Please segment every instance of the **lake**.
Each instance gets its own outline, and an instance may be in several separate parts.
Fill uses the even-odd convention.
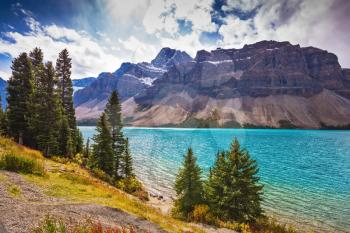
[[[259,129],[184,129],[162,128],[125,128],[124,133],[128,137],[134,161],[135,172],[140,180],[142,180],[149,190],[169,197],[174,195],[172,188],[176,174],[182,162],[183,157],[188,147],[192,147],[194,152],[198,159],[198,163],[206,174],[213,163],[218,150],[228,149],[233,138],[237,137],[243,147],[248,149],[252,158],[257,160],[260,170],[261,183],[265,185],[263,207],[269,215],[275,216],[283,221],[311,228],[318,232],[350,232],[350,131],[287,130]],[[92,136],[95,131],[95,127],[80,127],[85,139]]]

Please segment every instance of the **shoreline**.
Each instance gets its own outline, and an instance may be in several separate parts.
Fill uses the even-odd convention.
[[[158,129],[179,130],[288,130],[299,131],[297,130],[304,131],[350,131],[350,128],[332,128],[334,127],[328,128],[284,128],[262,127],[252,128],[254,127],[248,128],[243,128],[245,127],[237,128],[216,127],[209,127],[203,128],[199,127],[177,127],[157,126],[133,126],[129,125],[131,126],[125,126],[122,128],[129,129]],[[77,125],[77,127],[96,127],[96,125]]]

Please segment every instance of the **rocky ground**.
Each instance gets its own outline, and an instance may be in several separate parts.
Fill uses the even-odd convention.
[[[0,233],[22,233],[31,232],[34,227],[48,214],[62,219],[72,224],[85,222],[88,219],[98,222],[105,226],[127,226],[131,225],[135,227],[138,232],[166,232],[158,226],[144,219],[139,218],[115,208],[92,204],[79,204],[69,203],[63,199],[50,197],[44,194],[40,188],[33,184],[26,182],[21,175],[15,173],[0,171],[0,211],[1,215],[0,220]],[[9,190],[10,187],[19,187],[20,194],[14,196]]]

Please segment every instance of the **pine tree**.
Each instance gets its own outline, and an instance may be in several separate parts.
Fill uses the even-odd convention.
[[[125,178],[129,178],[134,176],[133,172],[132,157],[130,152],[128,138],[125,139],[124,151],[122,159],[122,168],[123,175]]]
[[[31,140],[30,129],[31,107],[31,102],[34,90],[33,85],[34,80],[32,66],[31,62],[26,53],[21,53],[18,57],[13,60],[12,67],[12,75],[8,82],[8,88],[7,86],[8,95],[7,99],[8,105],[8,111],[7,115],[8,119],[9,129],[10,136],[12,137],[21,144],[29,144]]]
[[[72,66],[70,57],[67,49],[63,49],[59,54],[56,64],[56,68],[57,76],[59,77],[58,86],[60,93],[63,110],[63,114],[67,120],[70,133],[70,137],[68,141],[72,141],[73,154],[82,151],[76,151],[77,149],[81,149],[79,143],[82,143],[76,138],[79,136],[76,122],[75,113],[73,102],[73,90],[71,77],[71,68]],[[67,145],[67,147],[71,147],[71,145]]]
[[[45,68],[43,62],[43,54],[40,48],[36,48],[29,53],[29,59],[31,60],[33,72],[33,92],[30,110],[30,121],[29,123],[30,127],[31,135],[33,135],[31,144],[30,146],[34,148],[40,149],[38,146],[38,138],[42,137],[46,132],[43,126],[44,122],[40,120],[44,119],[46,118],[42,117],[43,111],[43,105],[45,105],[46,100],[45,91],[43,87],[43,82],[45,78]]]
[[[96,129],[97,134],[94,135],[93,140],[96,143],[93,145],[92,164],[93,164],[98,168],[102,170],[108,174],[108,175],[113,176],[114,160],[114,155],[113,146],[112,148],[113,143],[111,135],[110,127],[105,113],[102,113],[102,114],[97,124]]]
[[[59,139],[58,137],[59,145],[59,153],[61,156],[70,157],[70,159],[73,155],[74,153],[74,144],[73,142],[71,128],[70,130],[68,121],[67,117],[61,112],[63,112],[62,108],[60,109],[61,115],[59,125]]]
[[[205,196],[212,212],[222,220],[231,221],[231,220],[241,222],[253,221],[263,213],[260,205],[263,186],[257,183],[259,181],[259,177],[257,177],[258,169],[256,162],[250,158],[248,151],[241,149],[238,141],[236,138],[232,143],[230,151],[218,153],[216,161],[210,172],[209,178],[205,187]]]
[[[0,107],[0,135],[6,136],[8,132],[7,129],[7,120],[6,111],[3,111],[1,104]],[[0,104],[1,102],[1,95],[0,97]]]
[[[87,166],[89,161],[91,157],[90,148],[90,142],[89,137],[86,142],[86,144],[83,151],[82,158],[82,164],[84,167]]]
[[[113,91],[110,97],[106,106],[105,112],[107,117],[108,117],[108,121],[111,127],[111,133],[113,142],[114,158],[114,178],[118,178],[122,176],[122,174],[119,174],[121,168],[120,164],[122,157],[123,152],[125,149],[125,140],[122,131],[122,126],[123,128],[122,122],[121,107],[118,95],[116,91]]]
[[[83,142],[83,136],[80,130],[77,128],[75,132],[76,136],[75,137],[76,141],[75,146],[76,146],[75,151],[77,153],[83,152],[84,147]]]
[[[204,199],[202,198],[203,192],[203,184],[201,178],[201,171],[200,167],[196,163],[196,159],[191,148],[189,148],[187,153],[184,158],[182,166],[176,178],[175,185],[175,189],[177,196],[177,198],[175,202],[175,206],[178,211],[186,218],[188,218],[190,213],[193,211],[195,205],[202,204]]]
[[[56,82],[55,71],[53,66],[51,62],[46,63],[42,77],[37,88],[38,95],[43,101],[39,107],[37,108],[40,112],[39,116],[37,116],[37,122],[39,123],[36,130],[37,134],[37,140],[38,148],[47,156],[59,153],[59,146],[58,142],[59,134],[60,108],[59,96],[55,88]]]

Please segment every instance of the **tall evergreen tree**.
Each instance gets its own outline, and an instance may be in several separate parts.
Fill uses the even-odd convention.
[[[59,153],[59,145],[58,143],[60,122],[61,118],[60,105],[58,93],[55,88],[56,82],[55,71],[53,66],[51,62],[47,62],[45,66],[43,74],[38,86],[37,90],[41,99],[44,100],[38,108],[40,112],[38,119],[40,130],[35,130],[39,133],[35,136],[37,136],[37,140],[38,148],[47,156]]]
[[[263,186],[257,183],[260,179],[257,175],[258,169],[256,162],[250,158],[248,151],[241,149],[238,141],[236,138],[232,143],[230,151],[218,153],[216,161],[210,172],[209,178],[205,187],[205,196],[212,212],[218,217],[223,220],[243,222],[253,221],[263,213],[260,205]]]
[[[8,105],[8,110],[7,117],[8,115],[9,132],[12,137],[21,144],[25,143],[27,145],[29,144],[31,139],[30,130],[31,106],[31,102],[34,90],[33,85],[34,80],[32,66],[31,62],[26,53],[21,53],[18,57],[13,60],[12,67],[12,75],[8,82],[8,88],[7,86],[8,95],[7,99]]]
[[[8,132],[7,127],[7,120],[6,111],[3,111],[1,104],[0,107],[0,135],[7,135]],[[1,95],[0,97],[0,104],[1,102]]]
[[[71,68],[72,66],[70,57],[67,49],[63,49],[59,54],[56,64],[56,71],[59,78],[58,84],[58,88],[60,91],[61,101],[63,109],[63,114],[67,120],[70,133],[69,132],[70,136],[65,138],[70,139],[66,141],[71,142],[72,146],[67,144],[66,147],[73,147],[73,153],[81,152],[82,147],[81,144],[82,142],[79,137],[79,131],[77,127],[74,107],[73,102],[73,89],[71,77]],[[64,124],[61,126],[64,127]],[[76,151],[79,149],[80,151]]]
[[[46,101],[45,97],[45,91],[42,83],[45,78],[45,69],[43,61],[43,54],[41,49],[35,47],[29,54],[29,59],[31,60],[33,72],[33,94],[31,102],[30,113],[31,116],[29,125],[30,125],[31,134],[33,135],[32,142],[30,146],[39,149],[37,139],[46,133],[44,127],[42,127],[44,122],[40,121],[42,119],[42,108]]]
[[[132,177],[134,176],[133,172],[132,157],[130,152],[128,138],[125,139],[124,152],[122,158],[122,175],[126,178]]]
[[[189,148],[187,153],[184,158],[182,166],[176,178],[175,185],[175,189],[177,196],[177,198],[175,202],[175,206],[178,211],[183,214],[184,218],[188,218],[190,213],[193,211],[195,205],[202,204],[203,202],[203,184],[201,178],[201,171],[200,167],[196,163],[196,159],[191,148]]]
[[[71,59],[69,56],[68,50],[64,48],[59,54],[59,56],[56,63],[56,71],[59,78],[58,85],[58,87],[60,91],[61,97],[61,101],[63,106],[64,114],[67,116],[69,127],[74,130],[76,129],[76,121],[74,108],[73,103],[73,90],[71,78]]]
[[[61,119],[59,123],[59,139],[58,137],[59,145],[59,154],[63,156],[70,157],[72,157],[74,154],[74,143],[72,137],[72,131],[69,126],[68,120],[66,115],[63,114],[62,106],[60,110],[61,112]]]
[[[110,126],[107,120],[106,114],[102,112],[102,114],[99,120],[98,120],[96,128],[97,134],[94,135],[93,139],[95,143],[93,146],[93,149],[92,158],[94,166],[102,170],[108,174],[108,175],[113,176],[114,160],[114,155],[113,146],[112,148],[113,143],[111,135]]]
[[[117,91],[113,91],[110,97],[106,106],[105,112],[108,119],[108,121],[111,127],[111,133],[113,142],[114,158],[114,178],[118,178],[122,176],[122,174],[119,174],[121,168],[120,164],[122,157],[123,153],[125,150],[125,140],[122,131],[122,126],[123,128],[122,122],[121,107]]]

